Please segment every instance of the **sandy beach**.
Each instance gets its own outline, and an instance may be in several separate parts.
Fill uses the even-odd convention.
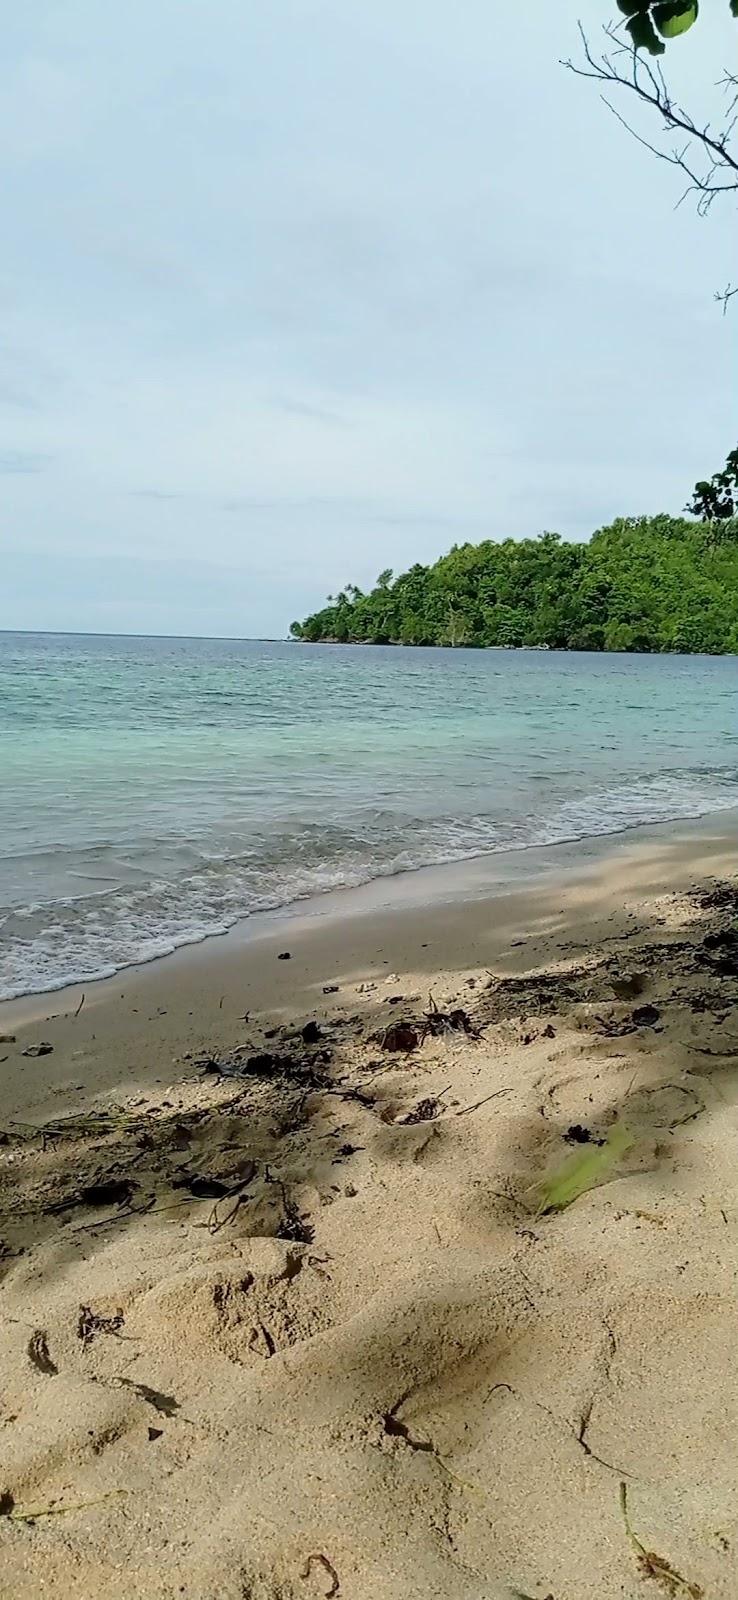
[[[736,1272],[738,1268],[738,937],[733,817],[413,875],[316,902],[94,985],[1,1005],[0,1234],[3,1393],[0,1417],[0,1594],[204,1600],[420,1600],[619,1600],[651,1595],[733,1600],[738,1591]]]

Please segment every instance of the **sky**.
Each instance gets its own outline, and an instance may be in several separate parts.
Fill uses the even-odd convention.
[[[681,510],[695,480],[718,469],[737,440],[736,311],[724,318],[712,295],[735,278],[735,216],[725,207],[700,221],[676,174],[633,142],[600,102],[596,86],[565,73],[559,59],[577,53],[576,16],[585,12],[591,32],[615,13],[614,0],[447,1],[245,0],[37,0],[25,7],[4,3],[0,71],[0,318],[0,628],[276,637],[347,581],[370,584],[380,570],[434,559],[454,543],[554,531],[579,540],[620,514]],[[668,50],[669,79],[695,106],[720,109],[716,82],[737,38],[726,0]]]

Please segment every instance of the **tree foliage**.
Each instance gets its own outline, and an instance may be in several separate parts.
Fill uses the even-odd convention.
[[[717,473],[708,481],[700,481],[696,484],[692,498],[686,509],[693,515],[701,517],[705,521],[738,517],[738,449],[729,452],[724,470]]]
[[[650,55],[664,54],[666,42],[686,33],[696,21],[699,13],[699,0],[616,0],[618,11],[627,18],[626,29],[634,48],[647,50]],[[728,0],[732,15],[738,18],[738,0]]]
[[[738,653],[738,517],[721,514],[702,522],[667,516],[618,518],[611,526],[598,530],[587,544],[568,543],[552,532],[535,539],[460,544],[431,566],[417,564],[393,580],[385,572],[368,595],[349,587],[323,609],[292,626],[292,634],[300,640],[407,645],[530,647],[607,651]],[[698,485],[695,495],[711,486]]]

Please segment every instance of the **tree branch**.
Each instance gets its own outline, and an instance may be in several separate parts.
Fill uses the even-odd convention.
[[[617,58],[607,51],[597,57],[580,22],[578,26],[583,49],[584,65],[567,60],[560,63],[576,75],[627,91],[662,118],[664,131],[686,134],[686,143],[669,151],[661,148],[637,132],[603,93],[602,98],[610,111],[634,138],[654,155],[681,170],[690,181],[681,199],[691,192],[698,193],[697,209],[703,215],[718,195],[738,191],[738,158],[729,145],[738,121],[738,77],[727,72],[719,85],[732,95],[726,113],[726,124],[721,133],[714,133],[709,122],[699,125],[687,110],[672,98],[659,64],[654,66],[636,50],[624,44],[611,24],[602,31],[616,48]],[[704,153],[707,163],[703,171],[694,163],[696,151]],[[626,65],[620,66],[621,57]]]
[[[734,286],[728,284],[723,291],[716,291],[714,297],[716,302],[722,304],[723,308],[723,316],[727,311],[729,301],[738,293],[738,285]]]

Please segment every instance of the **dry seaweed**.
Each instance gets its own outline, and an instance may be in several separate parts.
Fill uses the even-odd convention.
[[[428,1036],[441,1037],[452,1032],[461,1032],[475,1039],[480,1038],[480,1029],[474,1024],[466,1011],[459,1007],[447,1012],[439,1009],[434,1002],[433,997],[429,995],[429,1005],[422,1022],[420,1034],[421,1045]]]
[[[545,973],[503,978],[491,978],[487,987],[486,1007],[495,1022],[525,1015],[542,1015],[559,1012],[564,1003],[574,1003],[586,998],[592,973],[584,969],[563,973]]]
[[[276,1232],[276,1237],[287,1241],[301,1243],[313,1243],[315,1236],[315,1231],[306,1214],[301,1213],[295,1201],[288,1197],[283,1193],[283,1215]]]
[[[440,1100],[434,1097],[427,1097],[418,1102],[416,1106],[405,1116],[400,1119],[401,1125],[414,1125],[433,1120],[438,1117],[442,1108]]]
[[[604,1141],[595,1137],[587,1127],[579,1124],[573,1124],[567,1129],[563,1135],[564,1142],[572,1144],[594,1144],[600,1146],[604,1144]]]
[[[704,1590],[698,1583],[691,1583],[664,1558],[652,1551],[647,1550],[634,1533],[630,1524],[627,1506],[627,1487],[624,1481],[620,1483],[620,1504],[627,1535],[636,1555],[637,1565],[642,1576],[656,1582],[666,1594],[676,1600],[683,1595],[690,1600],[703,1600]]]
[[[239,1050],[219,1059],[211,1057],[203,1058],[197,1063],[206,1074],[232,1078],[254,1078],[267,1082],[287,1079],[306,1089],[322,1089],[326,1087],[325,1075],[316,1071],[316,1065],[330,1060],[330,1053],[323,1049],[308,1057],[300,1057],[268,1051],[263,1051],[244,1058]],[[274,1034],[280,1030],[269,1030]]]
[[[593,1021],[598,1031],[608,1037],[622,1037],[635,1032],[638,1028],[647,1027],[657,1027],[661,1019],[661,1015],[657,1007],[649,1004],[634,1008],[629,1016],[621,1017],[599,1014],[594,1016]]]
[[[33,1366],[40,1372],[48,1376],[58,1375],[58,1368],[50,1356],[46,1331],[37,1328],[32,1334],[27,1347],[27,1355]]]
[[[709,888],[695,891],[695,896],[698,906],[702,909],[713,909],[738,911],[738,886],[726,881],[716,881]]]
[[[74,1113],[62,1118],[54,1119],[41,1125],[19,1122],[11,1123],[15,1135],[28,1141],[40,1138],[44,1146],[49,1143],[62,1141],[69,1138],[98,1137],[116,1132],[135,1131],[140,1127],[140,1119],[130,1113],[106,1109],[82,1113]]]
[[[125,1320],[121,1310],[111,1316],[107,1316],[94,1312],[90,1306],[80,1305],[77,1330],[77,1336],[85,1348],[92,1343],[97,1334],[119,1335]]]

